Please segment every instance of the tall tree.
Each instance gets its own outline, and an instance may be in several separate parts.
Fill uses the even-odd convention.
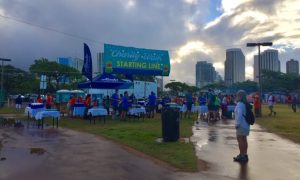
[[[16,68],[10,65],[6,65],[5,67],[4,65],[4,78],[3,76],[4,83],[3,81],[4,88],[7,92],[9,94],[23,94],[35,92],[36,88],[37,90],[39,86],[38,81],[36,81],[34,75],[18,68]]]
[[[49,61],[49,60],[45,58],[43,58],[35,60],[34,64],[31,65],[29,69],[30,71],[31,72],[37,74],[38,76],[45,75],[47,76],[48,85],[50,85],[50,89],[53,79],[56,83],[55,84],[55,90],[58,90],[59,88],[61,78],[62,79],[66,77],[67,77],[72,81],[75,79],[80,79],[83,77],[82,76],[78,70],[74,68],[64,65],[59,64],[53,61]]]
[[[263,75],[261,80],[262,82],[262,88],[264,92],[273,91],[278,91],[288,93],[293,92],[300,89],[300,76],[295,74],[287,74],[279,72],[269,71],[264,70],[262,73]]]

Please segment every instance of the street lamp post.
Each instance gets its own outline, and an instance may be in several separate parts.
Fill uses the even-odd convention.
[[[4,70],[4,61],[8,61],[6,62],[11,61],[11,59],[0,58],[0,61],[2,61],[2,65],[1,76],[1,97],[0,95],[2,101],[3,95],[4,97],[3,91],[4,87],[3,89],[3,84]]]
[[[257,46],[258,48],[258,77],[259,91],[260,101],[259,112],[259,116],[262,116],[262,110],[261,106],[262,100],[262,90],[261,73],[261,65],[262,67],[261,61],[260,46],[271,46],[274,44],[271,42],[263,42],[259,43],[247,43],[247,47],[252,47]]]

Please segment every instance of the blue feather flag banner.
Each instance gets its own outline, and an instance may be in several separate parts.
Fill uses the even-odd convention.
[[[93,76],[92,67],[92,59],[90,50],[87,44],[84,43],[84,62],[82,70],[82,74],[87,77],[91,82],[92,80],[92,74]]]

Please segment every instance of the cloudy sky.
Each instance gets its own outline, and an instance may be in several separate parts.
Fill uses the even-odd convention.
[[[225,50],[229,48],[241,48],[246,57],[246,78],[252,79],[253,69],[253,55],[257,52],[257,48],[246,48],[245,43],[252,42],[273,41],[274,47],[280,51],[281,71],[285,73],[285,62],[291,58],[300,60],[300,0],[294,0],[88,0],[0,0],[0,58],[8,58],[12,59],[11,65],[27,70],[35,59],[43,57],[54,60],[58,57],[78,57],[83,58],[83,42],[87,43],[90,47],[95,61],[97,52],[103,51],[103,44],[107,43],[145,48],[169,50],[172,65],[169,79],[186,82],[191,84],[195,84],[195,65],[197,61],[205,60],[212,63],[219,73],[224,77],[224,70]]]

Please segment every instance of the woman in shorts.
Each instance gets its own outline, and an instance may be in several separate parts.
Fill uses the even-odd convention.
[[[240,154],[233,158],[234,160],[235,161],[242,162],[246,162],[248,161],[247,148],[248,150],[247,136],[249,135],[250,127],[245,118],[246,112],[246,105],[247,101],[246,96],[246,92],[243,90],[239,90],[241,91],[238,91],[236,96],[237,104],[235,110],[235,124],[237,139],[240,152]]]

